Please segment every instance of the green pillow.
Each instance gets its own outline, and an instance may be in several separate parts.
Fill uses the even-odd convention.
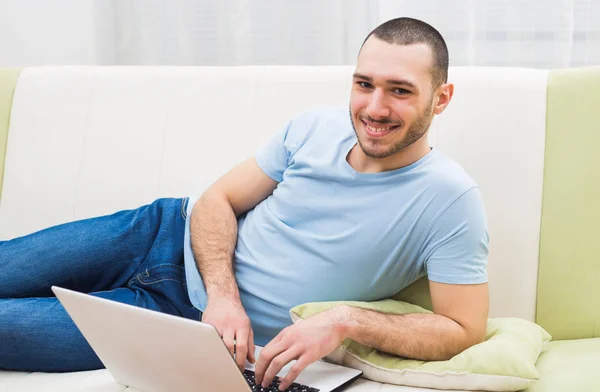
[[[498,318],[488,320],[488,329],[485,341],[466,350],[447,361],[418,361],[390,355],[365,346],[348,339],[325,359],[338,364],[362,370],[365,378],[384,383],[427,388],[496,391],[517,391],[523,389],[536,382],[540,378],[535,364],[543,347],[552,337],[537,324],[519,318]],[[431,312],[416,305],[394,300],[389,299],[375,302],[327,302],[302,304],[290,310],[292,321],[297,322],[341,304],[392,314],[427,313]]]

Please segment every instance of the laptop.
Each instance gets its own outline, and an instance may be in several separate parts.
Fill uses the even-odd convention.
[[[277,385],[273,385],[266,389],[253,385],[253,366],[248,363],[245,371],[241,372],[216,330],[212,325],[133,306],[53,286],[53,291],[102,362],[118,383],[144,392],[201,391],[229,392],[278,391]],[[362,375],[361,371],[318,360],[306,368],[288,390],[293,391],[326,392],[339,391]],[[282,369],[278,376],[285,376],[293,362]],[[257,346],[257,358],[261,348]]]

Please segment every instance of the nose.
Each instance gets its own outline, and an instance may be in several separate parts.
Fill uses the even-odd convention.
[[[380,90],[376,88],[370,96],[368,105],[366,109],[366,113],[373,119],[379,119],[387,117],[390,115],[390,110],[385,101],[384,93]]]

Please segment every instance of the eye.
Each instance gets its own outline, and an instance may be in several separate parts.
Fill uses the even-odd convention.
[[[403,88],[397,88],[392,91],[395,93],[401,95],[406,95],[411,93],[410,91]]]
[[[370,83],[362,81],[357,82],[357,83],[361,88],[368,89],[369,89],[373,86]]]

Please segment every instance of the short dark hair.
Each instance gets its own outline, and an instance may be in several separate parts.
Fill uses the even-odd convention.
[[[448,50],[445,41],[440,33],[430,25],[420,20],[406,17],[402,17],[387,21],[376,28],[367,36],[362,45],[372,36],[388,43],[400,45],[409,45],[421,43],[427,44],[430,48],[434,57],[431,71],[433,88],[437,88],[440,85],[447,82],[449,59]]]

